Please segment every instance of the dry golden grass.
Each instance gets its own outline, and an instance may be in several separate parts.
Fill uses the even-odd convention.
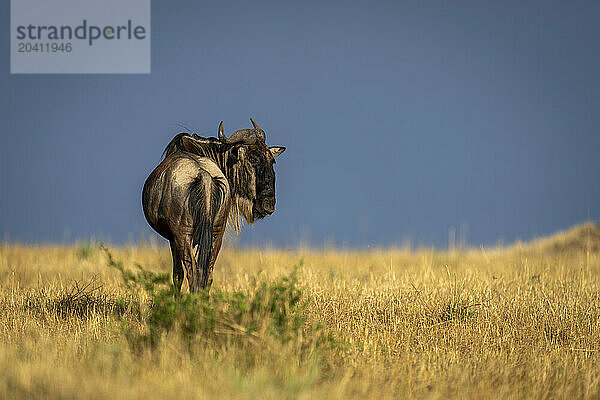
[[[130,350],[121,331],[121,316],[135,325],[143,323],[137,315],[116,305],[117,299],[133,296],[122,285],[117,271],[106,267],[106,256],[94,247],[0,245],[0,398],[158,398],[453,398],[598,398],[600,394],[600,255],[593,225],[582,247],[564,245],[569,232],[544,241],[503,249],[442,252],[432,250],[316,251],[248,250],[224,249],[216,265],[214,286],[228,292],[248,289],[257,274],[270,281],[287,274],[303,259],[299,277],[309,303],[305,312],[309,321],[319,321],[338,338],[339,348],[302,358],[294,345],[268,343],[249,349],[232,341],[213,348],[208,346],[189,354],[175,336],[166,339],[157,350],[136,354]],[[130,268],[136,262],[153,271],[168,271],[171,263],[168,247],[130,246],[112,249],[114,256]],[[74,283],[92,283],[81,306],[64,313],[64,302],[73,292]]]

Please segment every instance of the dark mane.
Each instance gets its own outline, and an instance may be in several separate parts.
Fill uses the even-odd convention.
[[[212,137],[205,138],[195,134],[190,134],[186,132],[183,132],[178,134],[171,140],[162,153],[162,157],[165,158],[178,151],[190,151],[184,147],[182,138],[187,136],[197,140],[199,142],[197,148],[195,148],[193,152],[203,156],[208,156],[215,151],[219,147],[226,146],[219,139]]]

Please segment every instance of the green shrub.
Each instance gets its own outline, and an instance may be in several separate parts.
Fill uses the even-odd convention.
[[[154,349],[169,335],[176,335],[191,349],[199,345],[255,345],[274,341],[280,344],[292,343],[300,348],[313,350],[332,341],[331,337],[325,334],[321,326],[308,324],[304,312],[308,303],[298,282],[298,271],[302,261],[289,275],[271,282],[264,279],[256,279],[247,292],[224,292],[217,288],[197,293],[178,293],[171,283],[169,274],[159,274],[149,271],[137,264],[135,273],[125,268],[121,262],[115,261],[108,249],[100,244],[101,249],[107,254],[109,266],[118,269],[126,286],[132,291],[141,290],[149,299],[148,304],[139,304],[143,322],[143,329],[135,329],[124,319],[125,334],[130,345],[134,350]]]

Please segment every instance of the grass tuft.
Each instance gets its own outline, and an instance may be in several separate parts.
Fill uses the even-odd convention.
[[[83,244],[81,244],[77,247],[76,252],[77,257],[81,260],[86,260],[90,259],[94,256],[98,249],[96,245],[92,242],[87,242]]]

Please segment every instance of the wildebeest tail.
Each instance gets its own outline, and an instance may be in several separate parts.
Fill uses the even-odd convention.
[[[216,215],[224,200],[224,192],[219,182],[213,180],[209,190],[203,182],[199,180],[192,185],[190,196],[190,204],[193,205],[194,226],[193,237],[193,246],[196,250],[194,256],[196,263],[195,277],[199,285],[198,286],[202,288],[206,287],[208,283],[210,262],[212,253],[212,245],[213,225]],[[208,203],[208,207],[202,206]]]

